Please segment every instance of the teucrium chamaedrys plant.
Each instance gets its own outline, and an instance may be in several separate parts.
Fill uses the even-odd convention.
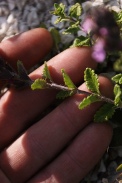
[[[121,55],[122,43],[121,36],[122,38],[122,11],[119,12],[111,11],[103,7],[96,8],[92,8],[84,18],[82,6],[78,3],[70,7],[68,12],[66,13],[64,4],[60,3],[54,5],[54,9],[51,13],[58,16],[56,23],[65,22],[69,22],[69,26],[67,28],[64,32],[64,34],[71,34],[77,35],[71,47],[78,46],[88,46],[92,47],[93,52],[92,53],[93,58],[98,62],[102,63],[104,61],[108,62],[109,57],[110,59],[111,52],[114,56],[113,51],[115,51],[115,55]],[[64,85],[57,84],[53,81],[48,67],[46,61],[44,65],[43,74],[42,78],[37,79],[33,81],[29,78],[20,60],[17,65],[18,73],[17,73],[7,64],[0,58],[0,79],[7,81],[8,84],[16,87],[20,87],[31,86],[32,90],[39,89],[55,88],[60,91],[57,94],[57,98],[63,99],[71,96],[77,94],[85,94],[86,96],[80,103],[78,107],[81,110],[95,102],[102,101],[104,102],[103,106],[98,110],[94,116],[94,121],[99,122],[103,122],[109,120],[113,115],[117,109],[122,108],[122,74],[118,73],[112,77],[113,82],[115,83],[114,88],[114,99],[107,98],[100,93],[98,77],[94,70],[90,68],[86,68],[84,75],[84,80],[89,91],[90,92],[83,91],[77,88],[63,68],[61,71],[64,82]],[[56,30],[52,30],[53,37],[54,37],[56,42],[56,47],[60,39],[59,35]],[[77,36],[78,31],[82,31],[83,35]],[[121,166],[117,169],[122,169]],[[57,39],[55,36],[58,36]]]
[[[89,105],[95,102],[102,101],[106,102],[105,103],[96,113],[94,117],[94,120],[97,122],[102,122],[111,118],[117,108],[122,108],[122,96],[120,84],[119,85],[118,80],[122,79],[122,76],[117,78],[117,76],[113,77],[113,80],[117,82],[118,84],[115,85],[114,90],[115,97],[114,100],[111,99],[101,95],[99,88],[99,83],[97,74],[90,68],[86,68],[85,72],[84,73],[84,80],[88,89],[89,89],[89,92],[83,91],[77,88],[65,71],[64,69],[61,70],[65,86],[64,84],[64,86],[54,83],[52,79],[46,62],[45,63],[43,71],[43,77],[40,79],[36,79],[31,86],[31,87],[33,90],[37,89],[54,88],[58,90],[62,90],[57,94],[57,98],[63,99],[69,96],[71,96],[75,94],[86,94],[87,97],[83,99],[80,103],[78,107],[82,110],[83,109]]]

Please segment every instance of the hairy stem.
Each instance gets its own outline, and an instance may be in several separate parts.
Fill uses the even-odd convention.
[[[61,85],[54,83],[47,83],[47,87],[49,88],[53,88],[58,90],[69,91],[73,91],[74,94],[83,94],[87,95],[87,96],[92,94],[97,95],[100,100],[108,103],[114,104],[114,101],[111,99],[101,95],[99,95],[95,93],[90,92],[78,89],[79,88],[72,89],[71,87],[71,89],[66,86]]]

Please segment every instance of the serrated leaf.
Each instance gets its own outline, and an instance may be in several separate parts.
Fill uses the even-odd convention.
[[[80,30],[79,26],[79,22],[75,22],[77,23],[70,25],[72,26],[67,27],[69,28],[64,31],[63,30],[63,34],[69,34],[78,33],[76,32]]]
[[[63,20],[61,19],[63,18],[59,17],[55,20],[54,24],[57,24],[61,22]]]
[[[84,75],[84,79],[87,87],[91,92],[95,93],[100,94],[99,87],[98,77],[96,73],[95,75],[94,69],[93,71],[91,68],[86,68]]]
[[[85,46],[89,46],[90,45],[90,41],[89,37],[81,36],[79,36],[79,37],[75,39],[71,47],[76,47]]]
[[[43,79],[36,79],[32,85],[31,86],[32,91],[33,90],[38,89],[45,89],[46,87],[46,81]]]
[[[84,98],[82,102],[79,104],[78,108],[82,110],[83,109],[91,104],[95,102],[100,101],[100,100],[97,95],[94,95],[92,94],[88,96],[89,97]]]
[[[64,99],[68,97],[73,95],[74,94],[73,90],[71,91],[60,91],[56,96],[57,99]]]
[[[122,164],[120,164],[116,169],[117,172],[122,171]]]
[[[115,111],[115,106],[113,104],[107,103],[105,104],[98,110],[94,116],[94,121],[97,122],[103,122],[109,120],[113,115]]]
[[[63,17],[65,16],[65,12],[64,14],[65,10],[65,5],[63,3],[57,4],[59,3],[54,3],[54,11],[51,11],[51,15],[52,14]]]
[[[114,15],[115,19],[117,23],[121,28],[122,25],[122,11],[116,12],[117,11],[112,11]]]
[[[113,77],[112,78],[112,79],[115,83],[122,84],[122,74],[118,74]]]
[[[115,97],[114,102],[116,106],[119,106],[120,102],[121,104],[121,100],[122,92],[120,87],[117,83],[114,87],[114,93]]]
[[[49,69],[48,68],[46,61],[44,64],[43,74],[43,78],[47,80],[48,78],[51,82],[52,80]]]
[[[82,9],[82,8],[80,4],[79,3],[75,3],[77,4],[71,6],[69,10],[69,14],[70,16],[75,18],[79,18],[80,15],[81,17]]]
[[[68,75],[63,68],[61,71],[62,73],[64,82],[66,86],[70,89],[76,89],[77,88],[72,81]]]
[[[58,51],[58,46],[61,41],[61,37],[58,30],[54,28],[51,28],[50,31],[51,34],[53,39],[54,45],[54,46]]]

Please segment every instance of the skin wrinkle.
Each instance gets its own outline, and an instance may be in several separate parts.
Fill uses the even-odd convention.
[[[68,169],[68,173],[72,172],[71,177],[75,176],[78,180],[82,173],[77,169],[75,173],[71,170],[75,170],[73,164],[71,168],[69,162],[59,161],[57,167],[52,165],[54,165],[56,160],[61,158],[58,155],[54,160],[54,157],[58,150],[62,149],[65,144],[69,143],[69,139],[72,139],[72,136],[75,134],[73,126],[69,122],[67,125],[67,119],[57,114],[62,111],[54,110],[53,113],[48,114],[47,117],[43,118],[44,122],[41,119],[39,126],[35,123],[27,132],[26,135],[22,136],[18,139],[11,145],[0,154],[0,164],[2,168],[12,180],[12,183],[24,183],[27,178],[25,177],[32,177],[32,175],[37,173],[37,169],[43,171],[39,160],[41,155],[39,154],[42,152],[41,148],[44,147],[43,152],[49,152],[47,159],[53,159],[50,165],[45,166],[48,167],[52,167],[57,169],[51,169],[53,173],[56,170],[57,175],[59,176],[57,180],[63,183],[58,179],[60,178],[64,180],[63,174],[60,173],[65,173],[66,178],[70,177],[70,173],[68,177],[67,172],[61,172],[60,163],[62,164],[69,165]],[[92,61],[91,56],[91,50],[87,48],[79,49],[81,48],[74,48],[67,50],[62,53],[49,61],[48,64],[54,66],[51,69],[53,76],[58,82],[62,81],[62,77],[60,71],[61,68],[65,68],[68,73],[75,82],[78,83],[83,79],[83,70],[87,67],[95,68],[96,64]],[[32,114],[36,114],[41,110],[43,105],[49,105],[50,97],[47,92],[44,96],[44,91],[39,95],[37,96],[38,91],[36,92],[24,92],[26,91],[17,92],[12,90],[12,95],[9,99],[9,104],[8,113],[6,113],[6,121],[10,119],[12,110],[16,112],[21,111],[20,113],[18,112],[19,119],[24,130],[25,126],[26,126],[25,121],[26,121],[24,113],[28,108],[28,115],[32,120]],[[9,131],[15,135],[18,124],[16,123],[16,119],[13,113],[13,120],[15,120],[15,124],[7,127],[4,131],[4,136],[8,135]],[[14,103],[12,105],[12,98],[16,98],[16,104],[19,101],[23,102],[25,97],[26,104],[21,105],[18,109],[14,107]],[[108,91],[105,87],[107,85],[109,89],[111,89],[105,79],[102,80],[103,85],[103,89],[109,96]],[[94,113],[92,105],[91,108],[88,108],[81,113],[85,113],[90,118],[89,112]],[[36,71],[31,74],[32,78],[35,75],[41,76],[40,69],[36,72]],[[72,103],[68,102],[67,106],[65,102],[64,108],[66,109],[71,107]],[[106,139],[108,144],[108,138],[109,140],[111,135],[108,130],[108,135],[105,134]],[[14,59],[16,59],[16,56],[20,54],[21,56],[22,49],[20,53],[20,47],[18,47],[18,52]],[[12,58],[17,50],[15,51],[12,46]],[[77,123],[79,122],[78,127],[82,128],[81,127],[80,120],[76,119]],[[8,47],[8,57],[10,52],[10,44]],[[8,137],[7,143],[14,135]],[[69,100],[73,100],[74,105],[76,106],[75,100],[72,98]],[[38,38],[36,36],[36,42],[41,42]],[[90,160],[94,154],[94,150],[90,157],[89,156]],[[28,59],[23,61],[29,64]],[[78,117],[81,112],[82,111],[78,110]],[[25,57],[28,52],[25,52],[23,56]],[[15,39],[13,44],[17,46]],[[39,54],[35,57],[39,60]],[[42,163],[46,164],[45,158]],[[33,143],[32,145],[31,137],[33,137]],[[60,155],[65,152],[66,151],[61,151]],[[5,157],[7,153],[9,160]],[[33,37],[37,35],[36,31],[34,36],[32,33]],[[75,115],[71,115],[73,116],[75,123]],[[7,53],[7,44],[6,46],[6,55]],[[47,96],[49,100],[45,101]],[[99,147],[104,150],[105,147]],[[30,49],[27,51],[31,52],[28,55],[32,52]],[[36,46],[32,46],[32,50]],[[88,121],[84,122],[84,126]],[[43,122],[45,126],[41,126]],[[71,146],[71,142],[67,145]],[[72,151],[77,150],[73,148]],[[40,105],[37,104],[41,101]],[[42,100],[38,99],[42,97]],[[31,104],[34,106],[31,108]],[[3,138],[1,134],[1,140]],[[52,96],[53,91],[50,95]],[[32,100],[29,98],[33,97]],[[47,183],[50,181],[46,180]],[[66,59],[64,58],[66,54]],[[54,61],[56,63],[53,65]],[[54,93],[53,97],[56,95]],[[83,120],[81,114],[81,119]],[[14,129],[16,131],[11,131]],[[32,127],[37,126],[34,128]],[[25,42],[22,43],[25,44]],[[33,60],[33,58],[30,59]]]
[[[85,128],[82,132],[77,135],[76,139],[73,140],[72,144],[70,144],[70,146],[65,149],[66,151],[61,154],[55,160],[52,164],[49,164],[49,166],[41,172],[39,173],[31,180],[27,183],[35,183],[39,182],[41,183],[45,183],[44,179],[48,181],[46,182],[49,183],[52,177],[54,178],[55,182],[60,183],[67,183],[72,181],[74,183],[79,182],[82,178],[84,176],[88,173],[88,164],[92,165],[92,169],[98,161],[99,160],[99,156],[102,156],[104,152],[107,147],[108,143],[110,143],[111,138],[109,138],[105,139],[107,143],[100,144],[102,145],[98,148],[98,152],[91,148],[93,147],[97,147],[96,145],[100,143],[102,138],[103,139],[104,139],[106,134],[107,133],[112,136],[112,132],[111,129],[108,124],[97,124],[93,123],[89,126],[85,127]],[[89,150],[92,154],[94,151],[94,155],[92,159],[89,158]],[[70,176],[68,177],[65,175],[69,174]],[[79,173],[76,175],[77,170]],[[80,177],[77,179],[76,181],[76,177]],[[66,176],[68,178],[65,180]],[[89,142],[88,144],[89,140],[90,139],[90,144]],[[101,146],[101,150],[99,149]],[[80,164],[78,163],[76,162],[80,162]],[[105,132],[105,134],[102,133]],[[87,148],[88,152],[86,150]],[[60,166],[57,165],[61,164],[60,165]],[[85,147],[83,148],[80,147]]]
[[[37,94],[39,91],[33,91],[31,92],[27,91],[27,93],[24,89],[24,91],[18,92],[19,91],[15,92],[12,91],[12,94],[10,98],[9,96],[8,103],[8,113],[6,110],[6,113],[7,115],[5,119],[4,118],[1,120],[8,121],[9,121],[10,117],[8,120],[7,116],[10,116],[11,116],[11,119],[16,120],[14,126],[17,124],[21,125],[15,129],[10,127],[9,134],[6,134],[6,138],[4,142],[1,137],[1,140],[0,138],[1,144],[1,148],[4,148],[3,144],[6,145],[8,145],[8,140],[9,142],[11,138],[14,139],[13,134],[17,133],[21,133],[22,132],[24,127],[31,118],[31,122],[32,120],[32,119],[41,112],[41,109],[43,110],[49,105],[49,103],[53,102],[54,97],[55,99],[55,94],[52,90],[48,91],[41,91],[38,99]],[[63,59],[65,59],[65,54],[66,56],[67,60],[69,55],[74,55],[70,61],[70,63],[72,66],[73,71],[70,74],[74,81],[78,83],[83,77],[83,72],[79,72],[80,70],[82,71],[88,65],[93,68],[96,66],[96,63],[91,61],[90,52],[91,52],[90,49],[84,47],[82,51],[80,48],[71,48],[73,49],[66,50],[62,53],[61,54],[56,56],[48,62],[49,67],[50,66],[53,65],[53,78],[54,76],[59,83],[62,79],[61,72],[60,73],[61,66],[63,69],[65,65],[66,71],[71,72],[71,67],[69,71],[69,69],[68,62],[65,62],[66,60],[59,59],[62,54]],[[16,110],[16,116],[13,115],[12,116],[13,112],[10,111],[13,109],[14,109],[13,103],[12,99],[13,97],[17,99],[15,100],[18,104],[18,100],[20,100],[22,104],[23,103],[27,102],[27,105],[25,105],[21,104],[21,110],[18,109],[18,113]],[[38,78],[41,74],[41,68],[39,68],[30,75],[31,77],[35,76],[34,77],[38,75]],[[85,58],[86,56],[89,58],[89,62],[88,59],[84,62],[83,62]],[[73,61],[74,56],[75,56],[76,62]],[[6,128],[1,131],[3,132],[8,129]],[[77,77],[77,73],[80,73],[80,76]],[[43,109],[42,108],[42,103],[43,103],[44,108]],[[22,118],[17,118],[17,116],[22,116],[20,117]],[[29,116],[28,120],[23,117],[25,117],[27,118]],[[75,63],[76,67],[74,69],[74,65]],[[44,97],[46,101],[45,103],[44,101]],[[35,103],[36,107],[35,109],[34,105]],[[30,113],[30,111],[33,111],[33,113]],[[20,119],[22,121],[17,121]],[[40,102],[38,101],[41,101],[42,98],[42,102]],[[40,110],[37,110],[37,108],[40,109]],[[0,135],[3,136],[4,134]],[[29,108],[28,112],[27,110]],[[21,112],[21,113],[19,112],[20,110]],[[26,114],[25,111],[27,111]],[[45,97],[46,94],[46,99]],[[55,62],[55,66],[54,64]],[[82,67],[81,66],[82,63]],[[11,135],[10,133],[11,131]]]
[[[60,113],[57,106],[57,109],[56,109],[46,117],[43,120],[43,124],[41,120],[41,122],[44,127],[42,126],[38,127],[39,123],[34,125],[37,127],[35,128],[30,128],[31,131],[28,133],[27,131],[25,138],[29,140],[29,147],[31,144],[31,148],[28,150],[33,154],[29,155],[31,156],[31,161],[30,163],[33,164],[32,162],[35,162],[35,157],[33,160],[32,155],[35,154],[35,156],[38,156],[40,148],[35,147],[35,144],[32,144],[30,140],[28,139],[31,139],[31,136],[35,137],[37,139],[41,139],[45,144],[46,145],[42,147],[48,150],[47,151],[53,146],[57,145],[53,151],[55,151],[51,153],[54,155],[50,155],[49,159],[47,160],[49,161],[50,158],[54,157],[57,151],[57,147],[59,152],[63,144],[64,147],[64,143],[67,143],[77,132],[78,134],[79,128],[78,129],[77,127],[77,131],[73,132],[74,130],[71,132],[70,133],[67,131],[68,136],[65,135],[65,139],[64,137],[59,141],[56,137],[61,135],[64,131],[65,124],[69,124],[66,123],[64,115],[63,116],[62,115],[62,111],[60,115]],[[93,111],[91,109],[97,108],[99,106],[95,107],[87,108],[87,109],[84,114],[84,112],[77,109],[76,104],[75,107],[77,112],[76,117],[78,114],[79,118],[81,114],[82,118],[83,121],[84,119],[84,122],[79,124],[78,127],[79,127],[80,124],[80,129],[89,122],[88,118],[90,119],[91,119],[90,113],[89,115],[86,116],[85,114],[88,113],[87,110],[93,115]],[[69,107],[74,105],[74,97],[73,97],[61,104],[63,108],[64,105],[65,107],[65,109],[69,109],[71,108]],[[44,135],[43,129],[49,126],[50,124],[47,118],[50,119],[51,125],[52,127],[53,125],[53,130],[49,129],[51,137],[50,135],[49,137],[49,132],[46,132],[48,136],[48,138],[45,136]],[[61,123],[58,127],[60,129],[60,133],[59,133],[59,129],[58,131],[56,126],[54,126],[59,124],[54,122],[56,121],[60,118],[61,121],[61,115],[63,118],[62,119],[63,123]],[[104,79],[104,81],[102,76],[102,81],[104,84],[105,86],[108,81],[109,80]],[[48,140],[54,139],[53,141],[53,145],[50,141],[50,144],[48,144]],[[14,148],[14,145],[13,147],[9,148],[10,153]],[[73,110],[74,113],[74,109],[70,110],[72,116],[74,116],[72,112],[71,111]],[[40,165],[37,165],[36,169],[34,168],[35,169],[34,172],[37,171],[37,167]],[[27,147],[26,144],[24,148],[27,150]],[[61,132],[61,130],[61,124],[63,128]],[[22,167],[22,172],[23,170],[25,174],[25,169],[24,171]],[[43,135],[41,138],[41,134],[43,133]],[[28,165],[28,168],[30,168],[30,165]],[[54,120],[51,122],[52,118]],[[14,172],[12,173],[14,177]],[[81,98],[82,98],[81,94],[80,97]],[[76,119],[76,123],[78,122]],[[70,125],[71,127],[71,123],[70,121]],[[58,132],[55,134],[54,132]],[[21,144],[17,146],[21,146]],[[38,152],[37,154],[37,150],[38,148]],[[37,162],[40,164],[38,160]],[[27,168],[26,166],[26,170],[27,172]],[[52,114],[56,113],[55,114],[55,115]],[[86,118],[87,116],[89,117],[87,118]],[[34,149],[35,151],[35,152],[33,151]],[[24,159],[28,157],[24,156],[26,157]],[[57,111],[58,113],[55,112]],[[15,147],[17,148],[16,145]],[[81,125],[82,123],[82,127]],[[33,133],[34,131],[34,135]],[[36,133],[36,137],[35,135]],[[43,145],[42,143],[41,145]],[[60,148],[59,146],[60,144]],[[28,161],[30,161],[29,159]],[[68,121],[69,123],[69,120]],[[68,129],[69,131],[69,128]],[[11,151],[10,150],[11,148]],[[20,151],[21,153],[21,150]],[[4,156],[4,153],[3,154]],[[43,167],[43,164],[42,165]]]

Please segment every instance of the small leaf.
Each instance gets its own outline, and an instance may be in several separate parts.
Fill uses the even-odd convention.
[[[116,106],[119,106],[120,102],[121,104],[121,100],[122,92],[120,87],[117,83],[114,87],[114,91],[115,97],[114,102]]]
[[[122,10],[118,12],[117,12],[113,10],[112,12],[118,25],[119,25],[120,28],[122,24]]]
[[[0,78],[1,80],[5,80],[5,84],[11,86],[15,86],[13,87],[20,88],[30,86],[32,84],[32,80],[28,77],[27,73],[23,65],[19,60],[17,63],[18,73],[16,72],[15,71],[10,65],[1,58],[0,59]]]
[[[30,78],[29,78],[25,68],[24,67],[22,62],[21,61],[17,61],[17,65],[18,73],[21,79],[26,80],[30,80]]]
[[[72,90],[70,91],[60,91],[56,96],[57,99],[64,99],[68,97],[73,95],[74,93],[74,91]]]
[[[45,89],[46,87],[46,81],[43,79],[36,79],[32,85],[31,86],[32,91],[33,90],[38,89]]]
[[[116,170],[117,172],[122,171],[122,164],[120,164],[117,168]]]
[[[113,104],[107,103],[105,104],[98,110],[94,116],[94,121],[97,122],[103,122],[108,120],[112,117],[114,113],[116,108]]]
[[[99,101],[100,101],[100,100],[97,95],[94,95],[92,94],[87,97],[83,99],[83,100],[79,105],[79,109],[81,109],[81,110],[93,103]]]
[[[69,28],[67,29],[62,33],[65,34],[71,34],[76,33],[80,30],[79,23],[80,22],[76,22],[77,23],[70,25],[72,26],[67,27]]]
[[[45,79],[49,79],[51,82],[52,80],[49,69],[48,68],[46,61],[44,64],[43,75],[44,80]]]
[[[54,41],[55,46],[57,47],[57,45],[61,42],[61,38],[58,30],[54,28],[52,28],[51,27],[50,32]]]
[[[79,37],[75,39],[71,47],[75,47],[86,46],[90,46],[90,38],[88,37],[83,36],[79,36]]]
[[[58,15],[56,16],[64,17],[65,15],[64,11],[65,13],[65,5],[62,3],[59,4],[55,3],[54,4],[54,11],[51,11],[51,14]]]
[[[65,85],[70,89],[76,89],[77,88],[72,81],[68,75],[63,68],[61,71],[62,72]]]
[[[94,69],[93,71],[91,68],[86,68],[84,76],[84,79],[86,83],[87,88],[92,92],[99,94],[100,94],[99,87],[98,77],[96,73],[95,75]]]
[[[112,79],[115,83],[122,84],[122,74],[119,74],[115,75]]]
[[[82,9],[82,8],[80,4],[79,3],[75,3],[77,4],[71,6],[69,10],[69,14],[70,16],[75,18],[79,18],[80,15],[81,17]]]

